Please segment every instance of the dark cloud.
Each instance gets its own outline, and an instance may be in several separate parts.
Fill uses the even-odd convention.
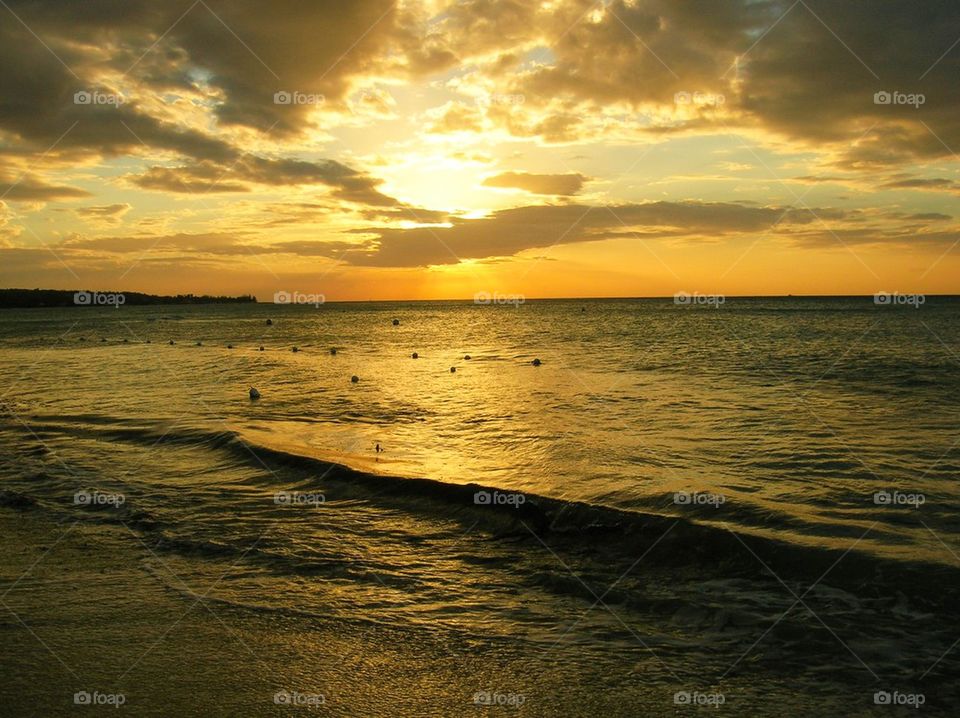
[[[79,3],[68,0],[11,0],[9,6],[68,66],[61,69],[83,77],[88,70],[104,67],[137,76],[155,91],[188,87],[200,79],[221,91],[225,100],[215,109],[221,121],[263,129],[272,126],[280,133],[300,132],[312,105],[274,103],[274,94],[279,91],[300,92],[336,101],[343,97],[352,76],[380,67],[401,22],[410,22],[391,0],[353,0],[348,4],[333,0],[275,0],[268,8],[255,0],[206,0],[200,3],[180,2],[157,3],[150,0],[89,0]],[[34,58],[49,52],[19,24],[12,20],[6,24],[22,49],[32,41]],[[109,49],[105,58],[83,49]]]
[[[10,18],[0,26],[0,65],[4,89],[0,96],[0,131],[19,146],[49,155],[49,162],[67,153],[97,157],[167,153],[192,160],[186,167],[153,166],[134,181],[142,187],[173,192],[242,192],[248,183],[275,185],[326,184],[339,199],[383,208],[397,203],[376,190],[379,180],[332,160],[314,162],[257,156],[210,132],[157,116],[147,98],[136,94],[181,89],[203,83],[222,91],[223,102],[213,108],[222,124],[244,124],[279,135],[305,131],[310,105],[274,103],[274,93],[283,89],[340,97],[352,72],[369,69],[370,52],[384,50],[375,41],[381,29],[393,26],[390,3],[364,0],[350,3],[282,1],[267,13],[259,3],[243,2],[197,4],[175,23],[186,8],[133,0],[121,4],[105,0],[77,3],[50,0],[10,5],[31,30]],[[13,199],[87,196],[82,190],[46,187],[24,181],[8,195]],[[123,80],[134,83],[136,91],[127,97],[117,88],[98,84],[97,78],[107,70],[131,71]],[[273,72],[279,73],[288,87],[281,87]],[[367,29],[371,32],[349,47]]]
[[[251,232],[181,233],[90,238],[75,236],[56,245],[55,251],[75,260],[89,262],[95,257],[131,255],[169,261],[171,256],[195,258],[283,255],[337,260],[351,266],[409,268],[458,263],[462,260],[498,261],[532,249],[613,239],[709,241],[727,236],[766,236],[799,246],[813,247],[879,244],[908,246],[952,244],[960,234],[951,228],[935,229],[929,225],[951,219],[938,213],[890,214],[886,225],[865,223],[863,214],[822,207],[811,210],[726,203],[680,202],[653,202],[605,206],[567,205],[539,205],[500,210],[481,220],[447,216],[445,225],[408,228],[384,227],[350,231],[351,239],[329,239],[272,241]]]
[[[170,255],[188,255],[194,258],[205,255],[221,257],[286,254],[304,257],[317,257],[338,258],[346,252],[361,249],[369,243],[362,240],[290,241],[273,243],[259,242],[245,233],[208,232],[204,233],[179,233],[160,235],[119,236],[94,238],[74,237],[58,245],[57,251],[65,251],[73,255],[95,253],[122,255],[132,254],[143,255],[137,261],[170,261]]]
[[[864,134],[840,164],[855,170],[949,155],[947,148],[960,146],[960,118],[953,110],[953,79],[960,69],[960,53],[947,52],[960,34],[960,6],[949,0],[928,0],[920,8],[904,0],[880,0],[870,3],[837,3],[832,0],[717,0],[706,13],[700,0],[569,0],[549,6],[515,0],[463,0],[436,7],[376,0],[350,2],[278,0],[267,11],[257,0],[212,0],[198,4],[107,0],[11,0],[10,6],[50,49],[12,19],[0,29],[0,67],[4,67],[4,96],[0,106],[0,127],[44,148],[77,121],[62,145],[108,154],[130,152],[139,143],[198,159],[229,163],[238,153],[229,145],[199,130],[175,126],[148,114],[136,96],[119,108],[72,105],[72,94],[106,72],[127,74],[141,92],[162,93],[206,88],[217,100],[211,109],[222,126],[241,125],[287,137],[308,131],[316,103],[275,103],[276,91],[299,92],[334,108],[344,105],[356,77],[433,75],[478,61],[503,96],[524,98],[523,105],[490,103],[484,108],[451,103],[431,127],[435,131],[479,131],[486,116],[515,133],[564,143],[596,130],[584,128],[585,112],[615,105],[675,107],[678,96],[715,98],[689,104],[684,119],[650,123],[649,132],[760,127],[810,142],[848,143]],[[925,94],[924,105],[874,103],[877,91]],[[535,118],[524,109],[548,110]]]
[[[3,75],[3,91],[0,95],[0,129],[23,146],[34,149],[38,154],[53,152],[53,156],[72,150],[94,155],[112,156],[137,152],[145,149],[162,150],[193,157],[225,161],[235,154],[229,144],[195,130],[166,123],[141,111],[135,99],[118,105],[105,102],[77,103],[77,92],[87,92],[92,97],[115,98],[121,94],[116,88],[95,85],[88,76],[94,73],[89,54],[66,42],[67,38],[45,37],[53,53],[18,23],[10,20],[0,24],[0,65]],[[35,31],[45,32],[40,23]]]
[[[25,176],[21,178],[9,179],[0,179],[0,198],[12,201],[41,201],[82,198],[92,196],[87,190],[61,185],[53,185],[35,177]]]
[[[926,213],[921,213],[909,214],[904,218],[908,220],[923,221],[946,221],[952,219],[952,216],[947,214],[932,212],[928,212]]]
[[[267,186],[290,186],[320,184],[331,188],[333,196],[342,200],[377,207],[391,207],[399,204],[396,199],[386,196],[377,189],[380,180],[334,161],[310,162],[286,159],[268,159],[252,155],[242,155],[231,163],[224,165],[208,161],[173,167],[153,166],[143,174],[131,176],[129,180],[142,188],[181,193],[216,193],[249,192],[251,183]]]
[[[165,192],[195,194],[248,192],[251,188],[244,184],[224,180],[227,170],[218,165],[207,162],[202,162],[195,165],[174,167],[152,166],[142,174],[129,177],[130,181],[141,188]]]
[[[243,255],[252,253],[240,240],[237,235],[229,233],[211,232],[207,233],[177,233],[173,234],[90,238],[74,237],[65,241],[58,246],[58,250],[96,252],[115,254],[148,253],[155,255],[172,252],[179,253],[222,255]]]
[[[812,229],[798,232],[784,232],[781,238],[799,247],[812,248],[848,248],[862,246],[882,246],[895,247],[907,250],[919,247],[943,249],[948,249],[960,242],[960,229],[950,229],[925,231],[925,225],[916,226],[907,224],[902,226],[851,228]]]
[[[935,190],[950,190],[955,191],[957,188],[957,184],[954,180],[943,178],[908,178],[887,182],[881,185],[882,188],[893,189],[912,189]]]
[[[518,136],[538,136],[553,143],[597,137],[598,126],[584,121],[614,106],[634,109],[632,120],[652,133],[763,129],[814,145],[833,144],[840,155],[838,167],[860,171],[952,156],[951,148],[960,147],[960,116],[955,111],[955,79],[960,72],[960,52],[950,51],[960,33],[960,5],[950,0],[931,0],[920,5],[902,0],[839,3],[832,0],[718,0],[705,9],[699,0],[612,0],[603,4],[576,0],[544,9],[530,2],[522,20],[548,49],[525,67],[520,56],[508,76],[491,66],[490,75],[502,81],[499,91],[524,98],[523,107],[490,106],[486,116]],[[519,17],[514,2],[462,1],[445,25],[452,34],[477,28],[491,51],[503,49],[503,39],[481,31],[490,25],[482,18]],[[677,115],[650,119],[645,113],[656,107],[677,111]],[[466,40],[464,54],[476,50],[477,36]],[[530,122],[528,109],[547,113]],[[505,37],[511,37],[517,23],[510,22]],[[904,99],[887,102],[884,92]],[[921,94],[924,98],[911,103],[908,96]]]
[[[408,267],[456,263],[464,259],[511,256],[528,249],[642,234],[646,237],[659,238],[686,235],[716,235],[756,232],[768,229],[777,223],[804,225],[824,219],[842,219],[847,215],[839,210],[819,209],[813,211],[723,203],[677,202],[654,202],[643,204],[629,204],[604,207],[577,205],[553,205],[531,206],[502,210],[482,219],[451,218],[451,227],[396,228],[356,230],[376,238],[375,243],[347,254],[345,258],[351,264],[373,266]]]

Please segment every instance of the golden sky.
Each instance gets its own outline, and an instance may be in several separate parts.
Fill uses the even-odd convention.
[[[271,296],[278,291],[318,293],[336,299],[470,298],[479,292],[549,296],[653,296],[680,291],[729,294],[871,294],[878,291],[960,293],[958,200],[960,133],[960,4],[945,1],[849,3],[821,0],[622,0],[302,1],[8,0],[0,10],[0,286]]]

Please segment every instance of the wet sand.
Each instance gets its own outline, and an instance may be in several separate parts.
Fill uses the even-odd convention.
[[[85,692],[112,711],[111,699],[130,714],[148,716],[239,716],[286,715],[297,707],[276,702],[278,698],[328,716],[458,716],[484,714],[531,716],[666,716],[700,712],[702,707],[675,705],[668,670],[653,656],[620,673],[599,664],[588,675],[555,657],[533,655],[520,644],[479,642],[454,650],[441,632],[399,630],[389,626],[239,610],[193,591],[188,582],[172,574],[162,559],[126,527],[83,520],[59,522],[31,509],[0,508],[0,532],[5,548],[0,569],[0,591],[3,595],[0,701],[8,715],[78,715],[75,694]],[[869,680],[843,694],[830,687],[819,693],[791,685],[790,679],[745,667],[724,685],[725,703],[710,712],[745,715],[897,715],[898,708],[861,704],[851,710],[851,696],[871,690]],[[504,705],[475,706],[476,693],[483,697]],[[936,707],[927,705],[923,715],[938,715]]]
[[[162,571],[175,583],[161,560],[125,529],[83,522],[58,524],[34,512],[0,509],[0,531],[5,547],[0,584],[6,606],[0,625],[4,647],[0,664],[0,701],[9,715],[77,715],[74,694],[87,691],[93,700],[120,701],[126,713],[145,716],[238,716],[283,715],[297,707],[275,703],[277,693],[285,690],[291,702],[313,703],[318,716],[454,716],[474,714],[475,692],[488,690],[505,697],[520,696],[525,706],[508,709],[516,715],[588,715],[607,701],[611,710],[628,696],[598,693],[585,702],[576,678],[557,671],[551,679],[549,665],[523,668],[523,655],[506,647],[502,653],[454,654],[441,638],[427,634],[413,636],[383,627],[238,611],[209,599],[189,599],[189,588],[181,581],[182,591],[171,591],[152,576]],[[641,700],[641,689],[630,700]]]

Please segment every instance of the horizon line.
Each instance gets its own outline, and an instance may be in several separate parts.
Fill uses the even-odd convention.
[[[960,297],[960,293],[903,292],[899,291],[887,292],[836,294],[725,294],[721,292],[689,292],[681,291],[673,294],[568,296],[555,297],[545,296],[529,296],[519,293],[483,292],[489,297],[488,301],[477,301],[476,296],[468,297],[407,298],[399,299],[327,299],[324,295],[323,304],[363,303],[464,302],[472,302],[479,305],[487,305],[523,303],[531,301],[575,301],[673,299],[681,295],[723,297],[727,299],[819,299],[870,298],[881,294],[896,295],[915,295],[927,297],[952,298]],[[280,302],[268,300],[262,301],[255,293],[215,295],[186,293],[168,294],[155,294],[138,290],[117,291],[113,290],[57,289],[2,287],[0,291],[51,292],[93,292],[101,294],[139,294],[155,298],[195,297],[237,299],[250,296],[255,299],[254,303],[269,306],[297,306],[300,302]],[[499,301],[494,297],[502,297],[505,301]],[[211,304],[220,302],[197,302]]]

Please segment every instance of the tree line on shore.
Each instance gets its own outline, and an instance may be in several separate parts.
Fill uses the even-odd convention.
[[[253,295],[227,296],[196,295],[192,294],[164,295],[155,295],[137,292],[97,292],[86,290],[20,289],[0,289],[0,308],[19,308],[64,307],[97,305],[101,303],[89,299],[95,295],[123,296],[122,305],[166,305],[256,303],[257,299]]]

